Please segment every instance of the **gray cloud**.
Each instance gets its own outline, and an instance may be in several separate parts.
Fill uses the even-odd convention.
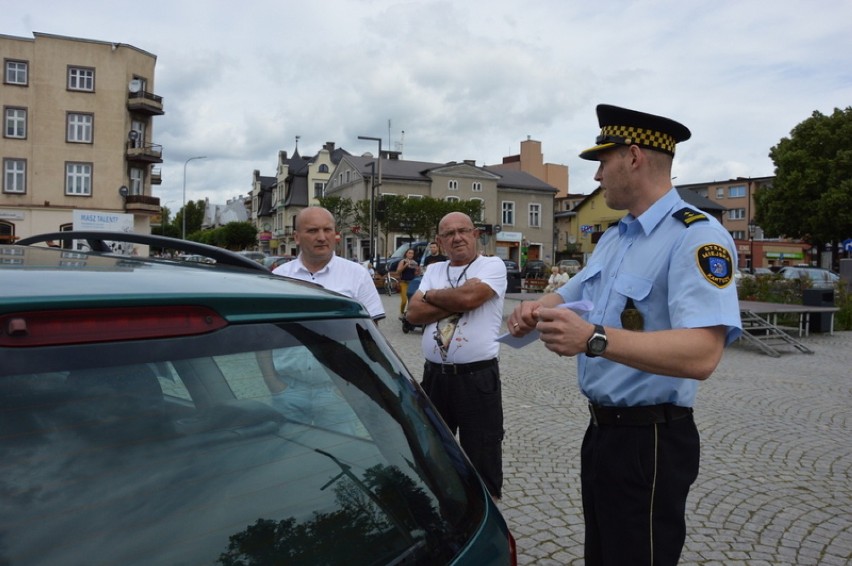
[[[674,173],[682,183],[773,174],[768,150],[815,110],[827,113],[852,101],[852,38],[848,32],[852,4],[843,0],[819,2],[780,0],[771,5],[733,1],[615,0],[587,3],[542,0],[520,4],[507,0],[436,1],[404,0],[337,0],[303,3],[256,0],[241,3],[149,0],[146,10],[134,13],[105,0],[83,0],[70,4],[33,0],[5,7],[2,33],[29,37],[33,31],[127,43],[158,55],[155,90],[165,98],[166,115],[154,121],[154,139],[164,147],[163,184],[154,190],[170,207],[180,203],[185,159],[201,154],[209,158],[187,166],[187,196],[220,202],[248,192],[253,169],[273,175],[279,150],[293,151],[297,134],[301,153],[313,154],[328,140],[357,154],[375,150],[375,144],[356,139],[358,135],[379,136],[394,149],[403,139],[406,159],[441,162],[468,159],[490,164],[516,152],[527,135],[542,142],[546,161],[569,164],[572,192],[592,191],[595,164],[578,159],[577,153],[593,143],[597,130],[594,106],[603,101],[679,118],[692,129],[694,138],[679,148]]]

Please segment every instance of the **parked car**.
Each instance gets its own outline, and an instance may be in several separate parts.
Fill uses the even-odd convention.
[[[0,446],[5,467],[0,502],[3,564],[268,564],[515,564],[513,538],[486,488],[430,402],[359,302],[310,284],[274,275],[246,256],[195,243],[139,234],[62,232],[22,239],[18,245],[0,245],[0,329]],[[103,250],[103,240],[124,241],[205,255],[216,260],[214,265],[48,248],[46,240],[86,239],[93,250]]]
[[[786,279],[807,279],[810,283],[810,287],[820,289],[833,289],[839,280],[839,275],[823,268],[800,266],[784,266],[777,272],[780,276]]]
[[[557,265],[560,269],[565,267],[568,274],[572,276],[576,274],[580,271],[582,267],[581,263],[577,260],[573,259],[563,259],[558,262]]]
[[[263,261],[263,259],[267,257],[265,253],[257,251],[240,251],[239,254],[249,258],[259,263]]]
[[[522,271],[522,276],[524,279],[533,278],[547,278],[550,273],[550,268],[544,261],[536,259],[528,260],[525,264]]]
[[[507,293],[514,293],[521,292],[521,273],[516,262],[504,259],[503,260],[507,270]]]
[[[287,255],[288,256],[267,256],[263,258],[260,263],[269,270],[272,271],[282,264],[293,260],[295,257]]]

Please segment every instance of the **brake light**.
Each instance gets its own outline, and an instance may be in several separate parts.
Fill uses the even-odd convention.
[[[224,327],[228,322],[211,308],[196,306],[161,306],[157,307],[128,307],[35,311],[0,315],[0,346],[25,347],[160,338],[204,334]]]

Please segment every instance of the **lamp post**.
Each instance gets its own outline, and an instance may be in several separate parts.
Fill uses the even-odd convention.
[[[206,158],[206,156],[195,156],[187,159],[184,164],[183,173],[183,199],[182,222],[182,239],[185,240],[186,238],[186,216],[187,212],[186,207],[186,172],[188,163],[193,160],[202,159]]]
[[[750,245],[750,259],[749,257],[751,271],[753,275],[755,271],[754,250],[754,236],[756,228],[756,224],[753,218],[748,221],[748,229]]]
[[[361,136],[357,138],[363,140],[376,141],[378,144],[378,154],[377,158],[378,166],[378,183],[371,177],[370,211],[371,235],[371,261],[375,262],[378,249],[378,238],[375,230],[376,226],[375,197],[375,191],[377,187],[381,185],[381,165],[382,139],[377,137]],[[372,171],[375,173],[376,166],[371,162]]]

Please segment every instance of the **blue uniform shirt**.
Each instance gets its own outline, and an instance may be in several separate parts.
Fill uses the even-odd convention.
[[[608,327],[622,328],[621,314],[630,298],[644,319],[644,332],[681,328],[696,328],[723,325],[727,327],[725,345],[737,339],[741,332],[740,311],[734,276],[737,260],[733,240],[720,223],[688,206],[673,188],[638,218],[629,214],[602,235],[586,267],[556,291],[567,301],[588,300],[594,304],[594,310],[584,316],[588,321]],[[693,405],[698,385],[696,380],[656,375],[601,358],[589,358],[583,354],[578,357],[578,379],[580,389],[593,403],[608,406],[631,406],[669,403],[689,407]]]

